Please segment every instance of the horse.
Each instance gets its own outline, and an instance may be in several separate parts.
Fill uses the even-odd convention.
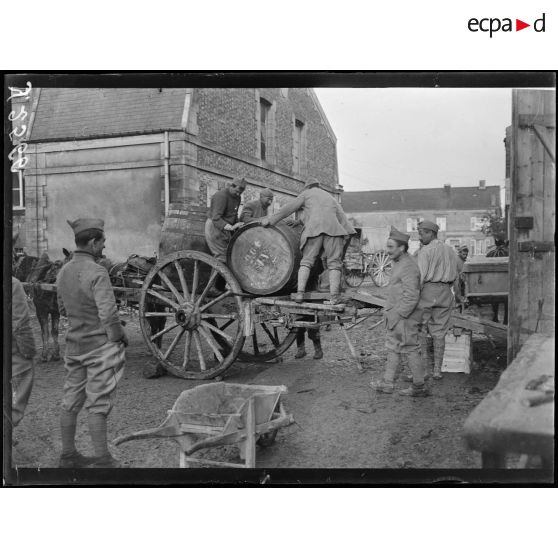
[[[41,355],[42,363],[49,360],[60,361],[60,349],[58,340],[60,315],[56,292],[44,290],[38,285],[33,285],[27,290],[33,301],[37,318],[39,322],[43,344]],[[14,275],[23,282],[34,283],[55,284],[57,276],[61,268],[71,257],[71,253],[64,249],[65,260],[51,261],[47,253],[43,253],[40,258],[24,255],[16,263],[14,270]],[[53,348],[52,353],[49,348],[49,338],[52,338]]]

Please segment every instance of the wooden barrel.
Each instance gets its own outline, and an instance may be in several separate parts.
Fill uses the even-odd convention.
[[[251,223],[236,231],[229,244],[227,256],[227,264],[245,292],[258,295],[274,295],[289,292],[296,288],[296,283],[301,256],[300,245],[301,228],[293,228],[281,223],[274,226],[264,227],[257,223]]]
[[[183,250],[194,250],[209,254],[209,250],[205,241],[204,227],[207,216],[207,208],[202,207],[186,208],[181,204],[171,204],[169,208],[168,214],[165,218],[161,233],[161,238],[159,248],[159,258]]]

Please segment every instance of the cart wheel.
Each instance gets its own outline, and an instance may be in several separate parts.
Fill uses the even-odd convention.
[[[388,286],[391,275],[392,263],[386,251],[379,251],[372,257],[370,274],[373,281],[378,287],[383,287]]]
[[[279,325],[274,325],[263,323],[254,324],[254,334],[245,338],[244,345],[239,355],[239,360],[245,362],[250,362],[261,363],[270,361],[278,357],[288,350],[295,340],[297,333],[297,328],[289,328]]]
[[[360,270],[350,269],[344,269],[344,278],[347,285],[354,288],[359,287],[363,283],[364,279],[364,275]]]
[[[147,345],[156,358],[171,375],[191,379],[209,379],[223,374],[235,360],[242,346],[244,317],[242,298],[238,295],[240,288],[236,279],[224,264],[204,253],[186,250],[171,254],[161,260],[150,270],[143,283],[139,305],[140,328]],[[226,290],[216,296],[213,290],[220,285]]]

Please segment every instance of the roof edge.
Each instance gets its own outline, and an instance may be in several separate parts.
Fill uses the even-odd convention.
[[[335,144],[337,143],[337,138],[326,115],[324,110],[313,88],[307,88],[313,101],[325,124],[329,134],[331,135],[333,139]]]

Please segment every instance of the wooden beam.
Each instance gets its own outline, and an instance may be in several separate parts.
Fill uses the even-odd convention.
[[[473,332],[491,336],[506,341],[508,329],[505,325],[472,316],[457,313],[453,313],[452,318],[452,327],[459,327],[473,331]]]

